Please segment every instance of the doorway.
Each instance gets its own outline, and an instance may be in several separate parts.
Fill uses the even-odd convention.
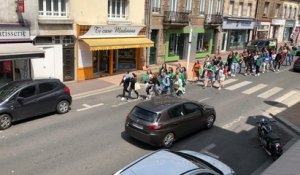
[[[64,47],[63,50],[63,81],[70,81],[74,80],[74,47]]]
[[[222,32],[222,42],[221,51],[224,52],[226,51],[227,43],[227,39],[228,33],[226,32]]]

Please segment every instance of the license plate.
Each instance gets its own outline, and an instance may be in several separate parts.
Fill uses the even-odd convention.
[[[143,128],[144,127],[140,125],[135,123],[132,123],[131,125],[137,128],[142,130]]]

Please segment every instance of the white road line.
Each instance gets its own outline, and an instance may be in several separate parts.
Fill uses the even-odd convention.
[[[284,95],[274,100],[274,101],[281,102],[293,95],[297,93],[298,91],[293,90]]]
[[[226,124],[223,126],[221,127],[224,129],[228,129],[234,125],[234,124],[239,122],[244,119],[246,118],[244,116],[240,116],[240,117],[227,124]]]
[[[233,82],[237,81],[239,79],[229,79],[223,82],[225,83],[222,84],[226,85]]]
[[[250,95],[251,94],[264,88],[268,86],[265,84],[259,84],[249,89],[242,92],[242,93]]]
[[[216,158],[214,159],[218,159],[221,158],[217,155],[207,151],[201,151],[202,153],[210,156]]]
[[[119,103],[119,104],[112,105],[112,107],[116,107],[127,104],[128,103],[134,102],[139,100],[141,99],[134,99],[127,101]]]
[[[252,83],[253,82],[247,81],[243,81],[243,82],[230,86],[224,89],[230,90],[234,90],[242,87]]]
[[[280,102],[282,104],[286,105],[286,107],[282,107],[282,106],[278,107],[276,106],[277,105],[273,106],[266,111],[268,113],[272,113],[270,114],[277,115],[279,113],[280,113],[288,108],[300,102],[300,93],[296,93],[293,98],[286,99]]]
[[[77,111],[82,111],[90,109],[96,107],[104,105],[103,103],[98,103],[100,104],[93,105],[81,104],[86,107],[85,108],[77,109]]]
[[[264,98],[265,99],[271,97],[273,95],[274,95],[282,90],[282,88],[276,87],[273,88],[263,93],[258,95],[257,97]]]
[[[202,102],[210,98],[205,98],[200,100],[197,102]]]
[[[208,151],[214,148],[215,146],[216,148],[216,144],[213,143],[203,148],[202,151]]]

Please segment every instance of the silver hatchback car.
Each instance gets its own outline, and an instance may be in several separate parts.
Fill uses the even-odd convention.
[[[186,150],[178,151],[163,150],[159,150],[148,154],[131,163],[125,167],[114,174],[115,175],[203,175],[235,175],[234,171],[229,167],[220,161],[214,158],[204,154],[198,152]]]

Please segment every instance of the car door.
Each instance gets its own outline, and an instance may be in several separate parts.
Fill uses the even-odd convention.
[[[19,95],[18,93],[17,99],[14,106],[14,112],[15,116],[18,120],[27,118],[35,116],[38,110],[39,110],[37,101],[36,97],[37,89],[36,85],[30,85],[20,90]]]
[[[168,112],[171,119],[169,124],[175,134],[177,138],[180,138],[187,135],[188,134],[192,131],[190,127],[191,121],[190,121],[188,116],[186,116],[186,112],[185,112],[183,104],[180,104],[170,109]]]
[[[55,111],[55,109],[57,102],[58,97],[60,93],[59,89],[58,91],[59,85],[57,82],[43,82],[38,84],[38,89],[37,100],[39,103],[39,110],[40,108],[38,115],[47,113]]]
[[[189,125],[192,132],[194,132],[200,129],[205,121],[205,119],[202,114],[202,108],[200,106],[190,102],[184,104],[184,109],[186,113],[186,118],[188,118],[190,124]]]

